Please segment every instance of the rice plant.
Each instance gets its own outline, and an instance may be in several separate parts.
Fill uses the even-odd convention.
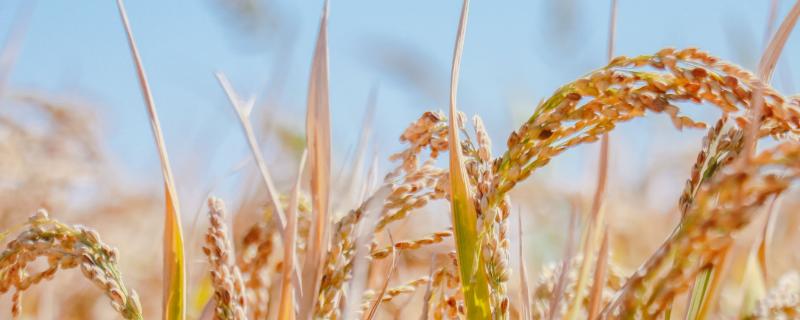
[[[244,100],[224,72],[213,73],[241,129],[256,187],[236,191],[242,199],[223,200],[209,192],[198,221],[186,225],[168,147],[143,59],[137,46],[136,16],[129,17],[122,0],[115,1],[155,143],[162,175],[163,197],[137,196],[121,187],[107,199],[92,197],[87,215],[60,215],[59,208],[70,195],[62,189],[90,173],[105,178],[86,163],[102,163],[91,118],[36,94],[9,94],[0,68],[0,94],[41,111],[58,130],[48,135],[26,128],[24,119],[0,116],[0,127],[8,143],[1,145],[11,164],[35,159],[53,165],[50,170],[8,170],[12,188],[1,198],[4,248],[0,254],[0,293],[11,295],[6,318],[44,319],[49,295],[33,287],[59,286],[56,296],[75,307],[63,306],[58,319],[96,318],[95,301],[108,301],[115,317],[178,319],[658,319],[682,318],[800,319],[800,280],[795,262],[774,252],[795,250],[791,244],[774,242],[777,204],[800,180],[800,97],[782,94],[770,84],[780,56],[800,13],[800,1],[795,3],[769,42],[755,73],[698,48],[663,48],[653,52],[614,57],[618,1],[611,1],[607,63],[559,87],[539,103],[499,147],[493,148],[489,125],[478,115],[468,116],[458,102],[462,57],[469,39],[470,0],[462,2],[451,56],[448,111],[428,110],[409,120],[387,160],[393,167],[386,171],[364,165],[373,118],[368,115],[355,161],[342,174],[334,162],[332,131],[329,73],[329,2],[323,3],[308,76],[304,131],[292,138],[301,150],[285,170],[266,155],[282,147],[267,148],[254,122],[255,99]],[[619,225],[637,227],[633,241],[646,239],[650,222],[614,220],[625,210],[647,210],[635,194],[623,201],[607,187],[613,130],[640,117],[666,122],[679,131],[700,130],[706,133],[692,160],[684,186],[675,202],[674,219],[661,228],[670,231],[657,247],[642,254],[637,268],[617,257],[626,251]],[[588,210],[573,196],[568,232],[558,232],[565,242],[559,259],[533,269],[524,258],[544,248],[524,241],[538,229],[524,228],[531,205],[548,209],[542,198],[557,202],[569,197],[547,187],[531,187],[524,182],[575,149],[599,141],[598,177]],[[114,246],[137,242],[137,236],[125,233],[133,223],[145,224],[150,235],[161,232],[161,248],[145,247],[124,257]],[[702,108],[715,110],[720,115],[710,127],[695,115]],[[114,241],[103,241],[98,231],[73,223],[98,224]],[[256,5],[248,1],[223,1],[236,10]],[[204,233],[195,240],[196,223],[208,223]],[[275,178],[282,170],[290,172],[290,184]],[[65,271],[78,268],[84,276],[76,281]],[[79,285],[87,280],[97,288],[86,291]],[[118,181],[98,181],[109,189]],[[787,200],[788,213],[799,205]],[[434,224],[437,215],[448,223]],[[509,231],[516,219],[517,233]]]

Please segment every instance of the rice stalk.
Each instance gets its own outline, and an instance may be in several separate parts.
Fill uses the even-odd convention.
[[[603,232],[602,240],[594,270],[593,281],[591,289],[591,293],[589,296],[588,319],[594,319],[597,315],[599,313],[602,301],[602,295],[605,284],[606,274],[608,266],[609,245],[608,241],[608,226],[606,225]]]

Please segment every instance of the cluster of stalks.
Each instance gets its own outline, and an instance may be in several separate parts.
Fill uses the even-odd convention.
[[[715,263],[731,244],[735,232],[746,226],[769,198],[784,191],[800,173],[800,146],[791,140],[764,151],[749,160],[736,162],[742,150],[744,128],[750,123],[744,113],[751,108],[754,90],[763,90],[763,114],[759,135],[791,139],[800,127],[798,101],[784,98],[746,71],[695,49],[678,50],[666,49],[655,54],[629,58],[616,58],[607,66],[561,88],[539,106],[533,116],[508,138],[508,150],[500,157],[492,158],[491,142],[479,116],[473,119],[472,131],[467,130],[466,116],[458,112],[456,123],[464,138],[459,141],[476,212],[480,261],[485,273],[493,318],[507,318],[511,305],[506,285],[511,274],[507,220],[511,211],[508,191],[560,153],[579,144],[593,142],[622,122],[650,113],[665,113],[677,128],[706,126],[680,113],[679,102],[707,103],[718,107],[726,114],[709,130],[679,201],[682,218],[678,228],[636,273],[626,279],[613,267],[604,284],[601,318],[655,317],[664,312],[704,268]],[[375,262],[393,255],[443,243],[454,234],[450,229],[436,232],[420,238],[396,241],[384,246],[373,239],[365,256],[357,256],[358,233],[379,233],[435,200],[447,199],[451,189],[448,170],[434,165],[438,156],[450,148],[448,119],[442,112],[426,112],[406,129],[400,138],[408,147],[390,158],[399,164],[364,202],[334,223],[313,313],[315,318],[339,318],[347,302],[344,293],[353,278],[352,269],[358,258]],[[80,266],[86,276],[107,292],[114,308],[127,319],[142,318],[135,292],[124,287],[116,267],[116,251],[101,243],[96,233],[81,227],[74,228],[56,222],[41,211],[27,222],[28,228],[8,244],[1,258],[2,292],[15,288],[13,313],[19,313],[19,294],[32,285],[53,277],[57,270]],[[239,252],[235,253],[226,229],[221,200],[210,199],[210,224],[204,249],[209,260],[215,319],[267,318],[282,261],[274,246],[281,246],[274,221],[259,222],[246,234]],[[466,312],[458,287],[463,281],[452,268],[458,266],[458,258],[451,257],[453,262],[396,287],[385,288],[379,296],[373,288],[364,293],[360,314],[366,313],[372,302],[388,302],[426,286],[425,312],[435,318],[458,317]],[[537,318],[564,315],[570,306],[564,302],[557,310],[549,310],[551,299],[573,300],[576,291],[590,288],[576,288],[576,262],[563,288],[556,288],[561,269],[546,271],[533,295],[533,315]],[[50,266],[43,271],[30,274],[29,265],[42,256]],[[584,292],[581,306],[588,309],[590,295]],[[372,225],[364,225],[367,215],[375,215]],[[308,242],[306,231],[296,242]]]
[[[331,213],[330,130],[327,90],[327,10],[323,14],[310,78],[307,146],[310,150],[310,189],[304,193],[304,153],[292,194],[284,198],[277,193],[248,121],[252,106],[243,105],[224,76],[218,76],[237,113],[270,196],[267,216],[250,226],[241,240],[228,231],[222,200],[209,198],[209,224],[203,246],[213,290],[201,318],[221,319],[312,318],[317,319],[374,318],[382,306],[422,293],[421,319],[483,319],[532,318],[653,319],[664,315],[701,274],[720,267],[735,240],[734,235],[755,221],[760,208],[792,186],[800,176],[800,100],[783,97],[762,78],[698,49],[664,49],[649,55],[613,58],[607,65],[557,89],[554,94],[539,105],[528,120],[508,136],[504,153],[493,157],[491,140],[480,116],[471,120],[456,109],[457,81],[468,6],[464,3],[454,55],[450,113],[429,110],[408,126],[399,138],[406,147],[388,158],[397,164],[378,185],[357,181],[364,195],[354,209]],[[608,260],[607,237],[597,255],[591,245],[598,241],[589,231],[583,235],[581,254],[568,253],[560,265],[544,269],[532,293],[523,292],[518,303],[508,291],[511,277],[509,219],[512,209],[510,191],[566,150],[597,141],[621,123],[651,114],[665,115],[677,129],[706,128],[706,124],[687,116],[683,107],[713,105],[724,115],[709,130],[678,201],[681,220],[664,242],[634,273],[626,274]],[[117,263],[118,251],[101,242],[97,232],[84,227],[64,225],[39,210],[0,254],[0,294],[13,289],[11,314],[16,317],[22,313],[21,294],[35,284],[53,278],[59,270],[79,267],[84,276],[106,293],[114,309],[125,319],[142,319],[142,309],[135,291],[124,285]],[[166,192],[164,319],[184,319],[186,309],[185,260],[177,199],[155,109],[121,1],[120,8],[148,106],[162,162]],[[785,279],[744,318],[797,317],[800,304],[796,275]],[[391,231],[434,201],[450,201],[450,225],[421,236],[395,240]],[[432,248],[445,249],[447,254],[433,254],[427,274],[396,273],[403,258]],[[712,282],[708,294],[700,292],[699,313],[709,312],[718,283]],[[753,144],[768,136],[781,141],[756,153]],[[449,167],[438,167],[439,156],[448,153]],[[522,272],[520,291],[527,291],[526,277]],[[311,198],[310,205],[300,203],[300,199]],[[394,286],[395,274],[403,278]],[[388,243],[378,235],[388,234]]]

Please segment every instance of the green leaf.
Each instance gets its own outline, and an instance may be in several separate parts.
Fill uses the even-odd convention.
[[[477,229],[477,212],[474,206],[473,196],[470,191],[460,143],[457,119],[456,99],[459,68],[468,13],[469,1],[465,0],[462,9],[454,52],[451,74],[449,130],[449,160],[451,190],[450,195],[452,218],[459,270],[462,281],[461,282],[465,302],[467,319],[488,319],[491,315],[488,283],[479,250],[479,239]]]

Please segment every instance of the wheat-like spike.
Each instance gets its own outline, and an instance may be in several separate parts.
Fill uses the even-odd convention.
[[[473,121],[478,147],[473,161],[468,163],[468,169],[475,181],[476,189],[476,207],[481,218],[479,222],[479,228],[483,233],[482,252],[486,270],[489,279],[492,301],[492,311],[497,315],[508,316],[508,307],[509,303],[506,283],[510,277],[509,256],[510,242],[508,238],[508,218],[510,214],[510,201],[507,197],[496,207],[489,206],[488,196],[494,185],[494,175],[491,152],[491,141],[481,118],[475,115]]]
[[[722,117],[717,122],[709,131],[703,140],[703,148],[698,154],[695,162],[691,170],[690,178],[687,181],[684,189],[679,200],[679,207],[683,217],[691,206],[700,186],[712,178],[714,174],[737,158],[742,149],[743,143],[743,130],[734,126],[728,126],[728,117]]]
[[[393,287],[391,287],[386,290],[381,298],[381,302],[390,302],[395,298],[402,295],[415,293],[420,286],[430,283],[431,278],[428,276],[424,276],[419,278],[411,280],[403,284]],[[367,290],[362,298],[362,313],[369,307],[372,300],[375,299],[376,292],[372,290]]]
[[[398,241],[391,245],[378,249],[376,243],[373,243],[373,248],[370,254],[371,258],[376,259],[382,259],[387,257],[396,250],[415,250],[425,246],[437,244],[443,242],[444,239],[452,236],[452,231],[449,230],[445,231],[439,231],[418,239]]]
[[[680,108],[673,104],[681,102],[708,103],[716,106],[726,113],[736,113],[751,108],[751,98],[756,88],[763,88],[764,111],[759,136],[769,135],[780,136],[800,133],[800,102],[786,99],[747,71],[696,49],[690,48],[685,50],[664,49],[653,55],[646,55],[632,58],[618,57],[612,60],[609,65],[558,89],[553,96],[541,104],[532,117],[509,137],[507,144],[509,149],[502,157],[495,161],[496,185],[489,197],[491,206],[501,201],[504,195],[517,183],[526,178],[536,169],[548,163],[553,157],[574,146],[595,141],[603,134],[612,130],[617,123],[643,116],[646,112],[663,113],[669,116],[676,128],[705,126],[680,113]],[[738,127],[744,127],[748,122],[747,118],[740,114],[735,116]]]
[[[82,226],[69,226],[49,218],[46,210],[40,209],[27,221],[27,227],[13,240],[8,243],[0,256],[0,293],[4,293],[13,287],[16,291],[12,300],[14,300],[12,313],[18,315],[20,311],[20,294],[31,286],[46,280],[52,279],[58,271],[79,267],[84,276],[105,292],[111,303],[112,307],[126,319],[142,319],[141,307],[135,291],[126,288],[118,270],[117,262],[118,254],[117,250],[102,242],[97,232]],[[38,273],[29,274],[27,269],[30,263],[41,257],[47,260],[48,268]]]
[[[331,247],[327,253],[323,262],[321,283],[318,297],[314,312],[314,317],[330,318],[338,312],[343,292],[342,288],[345,282],[351,278],[354,257],[356,252],[355,243],[355,232],[364,215],[376,205],[382,206],[388,193],[388,189],[385,185],[377,191],[360,206],[346,215],[333,226],[333,237],[331,243]]]
[[[224,205],[221,199],[210,197],[208,201],[210,225],[206,234],[205,243],[203,250],[208,259],[212,284],[215,290],[214,295],[216,305],[214,316],[214,320],[242,320],[247,319],[245,289],[240,270],[234,262],[235,255],[226,230]]]
[[[755,157],[750,165],[744,165],[727,168],[721,172],[699,191],[692,207],[684,218],[680,229],[669,238],[654,255],[650,257],[628,281],[612,302],[605,308],[601,316],[618,318],[639,317],[652,318],[661,313],[674,296],[688,288],[689,283],[697,273],[707,266],[730,245],[731,234],[747,225],[751,220],[755,211],[770,197],[786,189],[790,183],[800,176],[800,146],[790,143],[784,143],[767,150]],[[785,176],[779,176],[768,171],[777,167],[786,171]],[[670,258],[680,256],[680,261]]]
[[[439,153],[448,149],[447,136],[447,118],[440,112],[426,112],[415,122],[408,127],[401,136],[400,140],[409,144],[408,148],[391,156],[389,160],[400,161],[400,165],[385,178],[384,186],[366,200],[356,209],[352,210],[338,221],[334,226],[333,245],[325,258],[320,294],[314,313],[316,317],[329,317],[338,311],[337,307],[341,299],[341,288],[350,277],[355,249],[353,233],[362,218],[368,203],[381,201],[380,216],[373,232],[382,231],[389,223],[404,219],[411,210],[422,208],[431,200],[440,199],[447,197],[447,172],[432,165]],[[429,160],[419,167],[420,153],[426,149],[430,150]]]

